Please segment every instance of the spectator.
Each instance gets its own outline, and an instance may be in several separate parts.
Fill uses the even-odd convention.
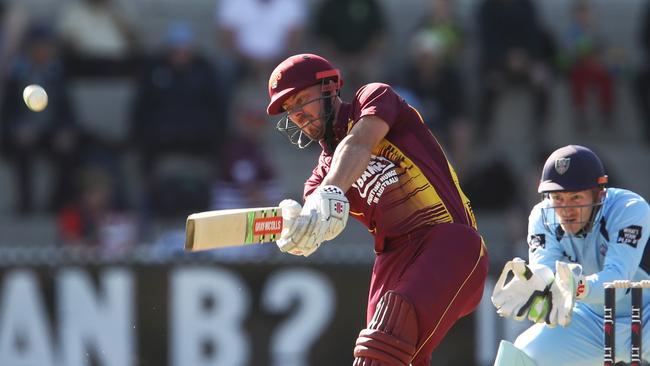
[[[453,63],[447,61],[446,42],[440,33],[429,28],[424,28],[413,36],[409,54],[406,64],[406,69],[401,74],[405,76],[402,85],[414,93],[420,105],[419,110],[430,129],[443,141],[445,146],[462,155],[460,151],[456,151],[461,145],[463,131],[470,129],[466,113],[464,89],[460,73]]]
[[[64,245],[81,245],[96,248],[104,254],[119,254],[128,250],[138,243],[139,237],[137,222],[132,214],[119,207],[116,194],[115,183],[108,172],[100,168],[91,167],[84,170],[80,176],[80,188],[77,199],[62,209],[58,214],[57,223],[60,239]]]
[[[605,57],[606,49],[602,37],[598,35],[598,30],[594,20],[591,5],[585,0],[576,0],[573,6],[572,13],[572,20],[566,32],[563,41],[563,63],[568,73],[576,124],[580,130],[588,127],[587,106],[589,92],[594,91],[598,92],[599,111],[603,118],[606,126],[611,126],[614,103],[613,77],[607,69]]]
[[[137,34],[134,24],[128,12],[122,8],[118,0],[76,0],[62,9],[59,21],[59,29],[64,45],[66,65],[74,76],[97,77],[130,76],[136,62]]]
[[[364,81],[376,79],[380,72],[381,63],[377,60],[385,59],[379,55],[387,28],[385,16],[380,3],[375,0],[322,0],[314,11],[314,16],[312,33],[321,43],[322,54],[329,55],[329,59],[339,66],[346,75],[346,84],[350,86],[349,90],[354,90],[361,85]]]
[[[139,81],[133,107],[133,113],[131,138],[140,155],[145,182],[145,192],[154,192],[155,182],[154,175],[160,161],[173,154],[189,154],[206,161],[212,159],[228,131],[225,119],[229,102],[220,84],[219,76],[210,61],[203,56],[195,45],[194,30],[186,23],[174,23],[168,27],[162,51],[147,62]]]
[[[641,48],[643,57],[640,69],[634,81],[634,93],[636,97],[637,106],[641,116],[642,125],[645,143],[650,146],[650,3],[648,3],[642,14],[641,23],[641,27],[639,37],[639,44]]]
[[[480,68],[479,125],[479,136],[486,136],[493,123],[495,106],[499,95],[512,86],[523,86],[531,93],[534,106],[532,116],[535,129],[541,129],[546,122],[548,114],[549,90],[551,79],[549,61],[552,57],[549,53],[554,49],[552,40],[538,22],[536,8],[531,0],[483,0],[478,7],[479,43],[481,62]]]
[[[36,161],[39,156],[49,159],[54,168],[55,181],[49,205],[51,209],[56,209],[71,196],[73,184],[71,178],[78,164],[81,133],[71,106],[68,91],[67,78],[57,52],[58,44],[54,34],[49,26],[42,24],[33,24],[27,32],[22,52],[15,58],[11,65],[1,108],[1,144],[3,155],[11,164],[15,172],[17,195],[17,212],[21,214],[29,214],[34,208],[32,192],[33,177]],[[22,101],[22,90],[29,84],[41,84],[49,94],[49,105],[43,112],[35,113],[28,110]]]
[[[11,61],[18,51],[20,44],[20,40],[22,37],[28,22],[25,12],[21,7],[7,4],[6,2],[0,2],[0,100],[2,97],[3,84],[6,76],[9,72],[8,68]]]
[[[464,33],[459,21],[456,17],[453,0],[433,0],[428,2],[429,8],[423,23],[419,28],[419,32],[425,30],[433,33],[441,40],[443,60],[447,63],[452,63],[457,61],[464,44]]]
[[[296,50],[302,37],[305,19],[307,15],[307,9],[304,1],[300,0],[218,0],[215,12],[215,18],[218,40],[222,48],[229,53],[235,64],[235,70],[238,79],[250,79],[261,82],[266,84],[266,73],[282,58]]]
[[[274,206],[281,200],[283,192],[278,184],[272,167],[269,160],[266,156],[263,146],[264,135],[267,131],[268,122],[264,112],[264,104],[251,104],[240,102],[234,114],[235,124],[234,128],[235,134],[228,140],[218,157],[218,165],[221,171],[219,175],[220,179],[215,182],[212,193],[212,209],[224,209],[248,207],[259,207]]]

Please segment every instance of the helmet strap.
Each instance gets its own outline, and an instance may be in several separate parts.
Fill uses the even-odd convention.
[[[333,108],[331,98],[328,97],[325,101],[325,111],[327,118],[325,122],[324,140],[329,153],[333,153],[335,149],[335,136],[333,128],[334,114],[331,109]]]
[[[322,92],[324,104],[324,111],[327,118],[325,122],[324,140],[326,149],[329,154],[333,153],[336,147],[335,139],[335,135],[333,127],[335,116],[333,109],[332,95],[338,95],[340,89],[333,89],[337,94],[333,94],[331,90],[327,90],[325,84],[325,79],[323,82],[323,87],[324,91]]]
[[[596,217],[600,210],[601,210],[604,198],[599,198],[600,192],[604,192],[605,188],[604,187],[600,187],[596,189],[595,188],[594,192],[594,200],[598,200],[593,207],[590,217],[587,224],[582,228],[584,229],[580,231],[590,232],[595,222]]]

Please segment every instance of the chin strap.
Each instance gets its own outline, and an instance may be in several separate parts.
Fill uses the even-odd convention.
[[[333,104],[332,97],[340,97],[340,83],[333,85],[324,78],[321,85],[323,99],[326,119],[324,128],[325,129],[321,144],[328,154],[333,154],[336,147],[336,138],[333,126],[336,117],[335,112],[333,109]]]
[[[331,154],[333,153],[336,147],[335,140],[335,136],[333,126],[335,116],[333,112],[333,107],[331,97],[331,92],[327,92],[322,94],[326,97],[324,101],[325,115],[329,116],[325,122],[325,128],[323,140],[328,151],[327,152]]]

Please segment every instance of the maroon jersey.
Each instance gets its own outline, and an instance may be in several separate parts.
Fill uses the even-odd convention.
[[[456,174],[436,139],[423,122],[420,114],[386,84],[372,83],[362,87],[357,91],[353,103],[342,103],[334,125],[335,137],[340,141],[361,117],[375,115],[390,125],[390,130],[382,141],[373,149],[371,159],[367,168],[346,193],[350,206],[350,214],[362,222],[375,237],[375,251],[383,251],[384,239],[398,237],[425,226],[431,226],[441,223],[458,223],[476,228],[476,223],[468,200],[460,188]],[[333,153],[324,148],[317,166],[305,185],[305,198],[320,184],[330,168]]]

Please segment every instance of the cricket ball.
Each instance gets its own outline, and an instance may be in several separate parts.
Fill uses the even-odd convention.
[[[23,92],[23,98],[25,103],[29,109],[35,112],[39,112],[45,109],[48,103],[48,96],[45,90],[40,85],[33,84],[26,86]]]

